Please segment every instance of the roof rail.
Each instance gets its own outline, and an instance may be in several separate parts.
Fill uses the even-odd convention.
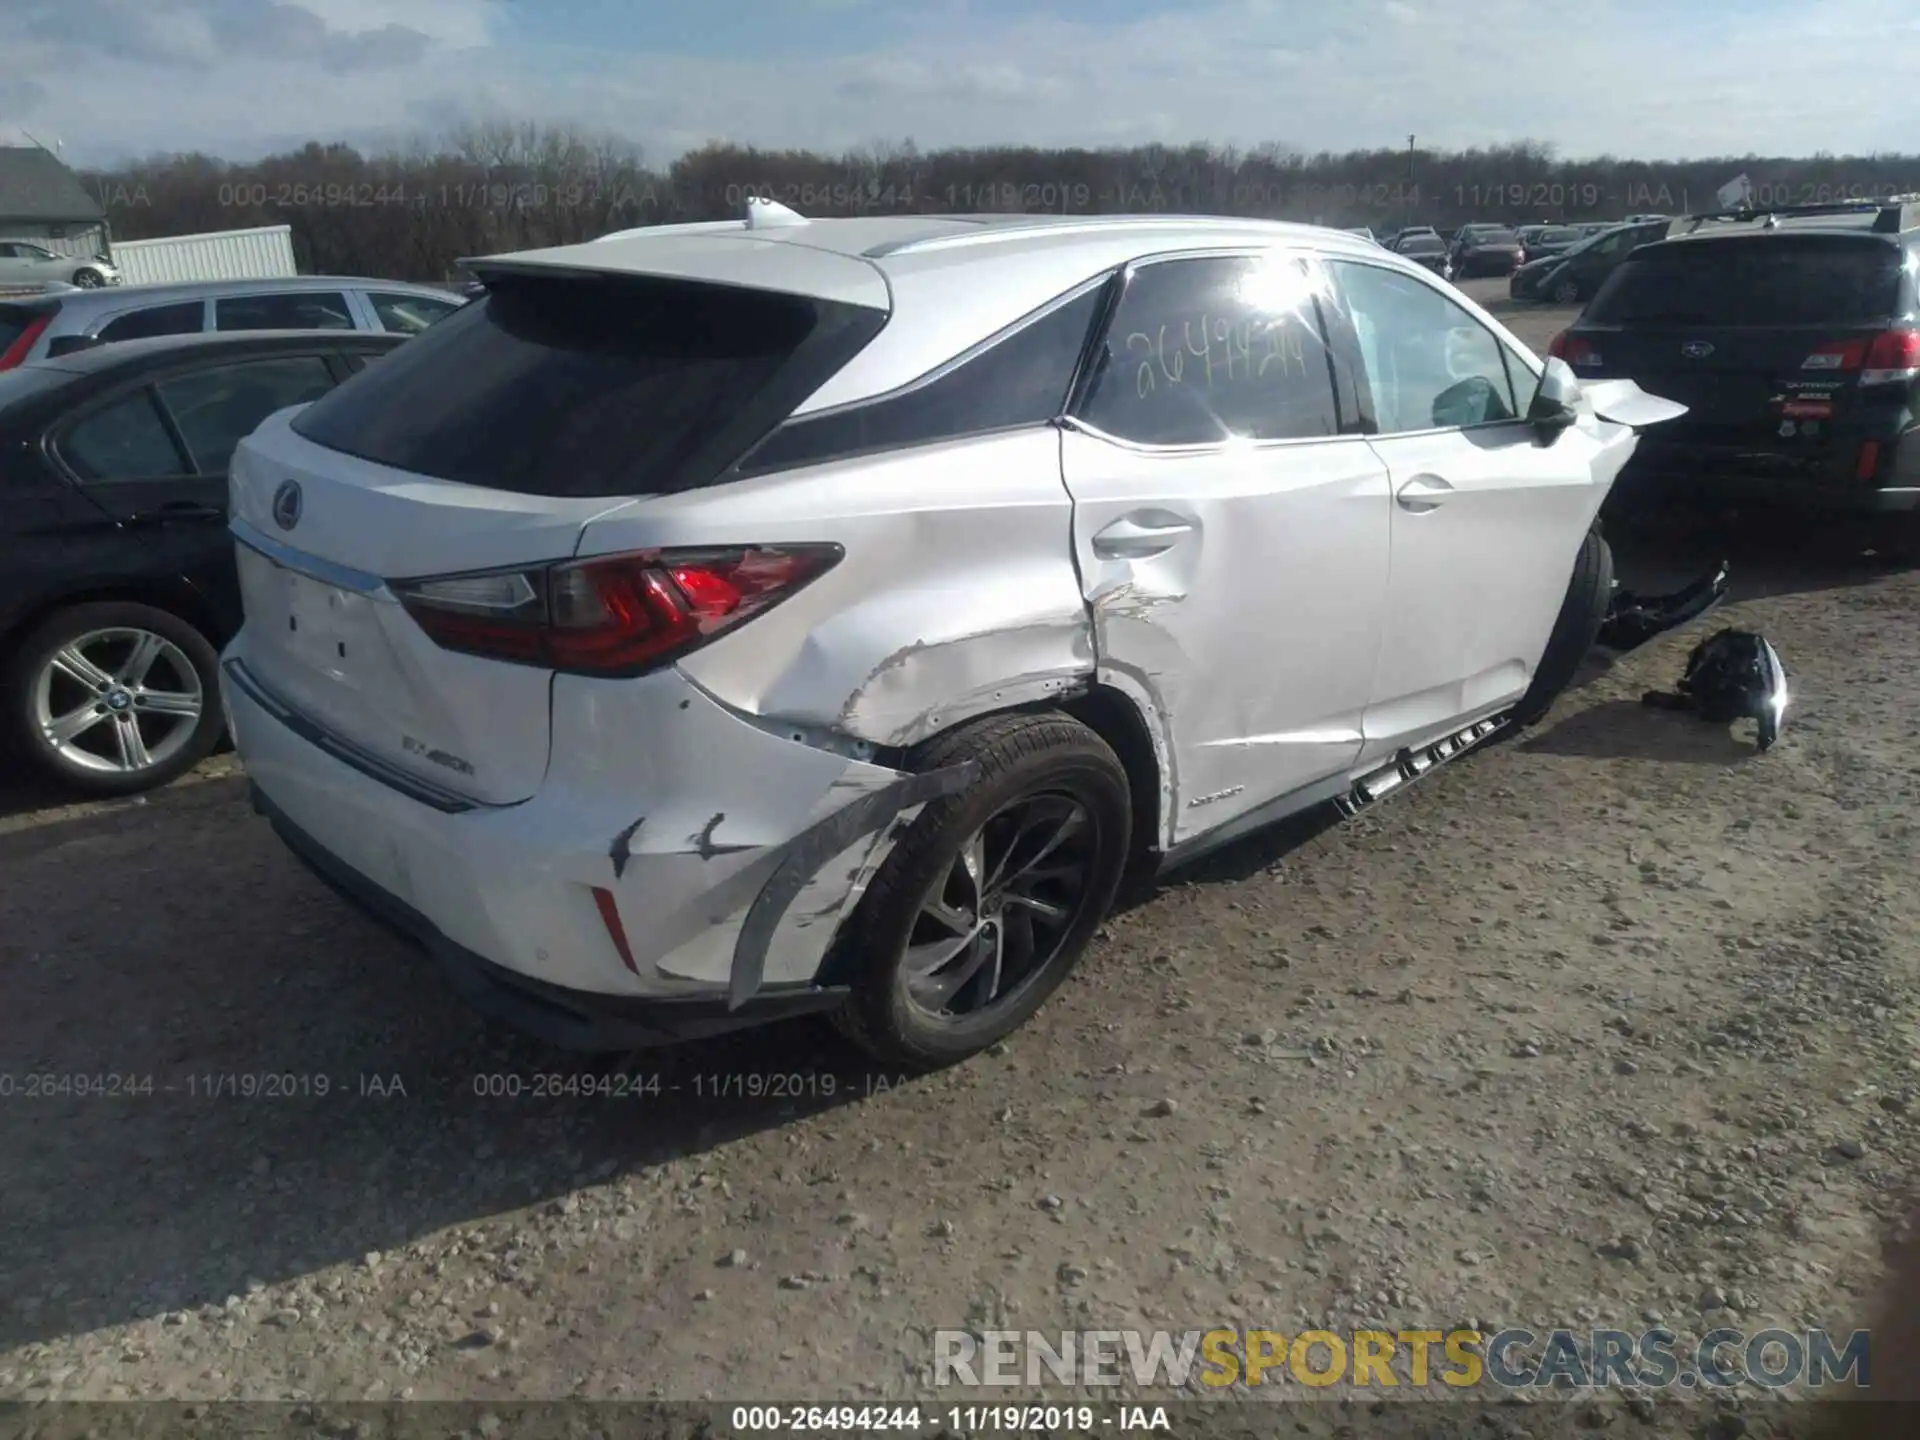
[[[1920,228],[1920,192],[1804,205],[1753,207],[1689,214],[1674,221],[1670,234],[1691,235],[1710,222],[1771,224],[1782,218],[1876,213],[1872,230],[1878,233],[1901,233]]]

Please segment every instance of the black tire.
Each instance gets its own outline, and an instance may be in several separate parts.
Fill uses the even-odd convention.
[[[1023,1025],[1070,973],[1113,903],[1131,848],[1130,790],[1124,767],[1108,745],[1086,725],[1060,713],[996,715],[937,737],[912,757],[911,768],[922,772],[970,760],[980,766],[979,778],[966,791],[928,804],[879,869],[843,937],[853,991],[834,1021],[847,1036],[882,1063],[917,1071],[936,1070],[974,1055]],[[910,997],[904,961],[930,893],[946,883],[962,847],[989,822],[1023,799],[1063,797],[1078,804],[1093,832],[1083,846],[1085,879],[1050,954],[1028,975],[978,1011],[956,1016],[937,1016]]]
[[[98,270],[88,267],[83,267],[74,273],[71,283],[80,288],[102,288],[105,283],[104,277]]]
[[[1549,296],[1556,304],[1567,305],[1581,303],[1583,298],[1581,287],[1577,280],[1570,278],[1563,278],[1554,284]]]
[[[212,753],[225,728],[218,686],[218,656],[213,646],[195,626],[171,612],[135,602],[98,602],[73,606],[50,615],[25,636],[7,659],[0,691],[13,741],[30,763],[72,790],[96,796],[137,794],[170,783]],[[92,768],[71,758],[48,739],[37,718],[37,685],[56,653],[83,636],[110,630],[145,631],[169,643],[184,660],[199,688],[200,710],[189,727],[185,719],[167,732],[184,731],[179,741],[167,741],[165,756],[145,768],[113,770]],[[168,669],[179,669],[177,662],[167,658]],[[70,693],[73,682],[61,681]]]
[[[1569,586],[1530,687],[1512,711],[1511,719],[1516,726],[1530,726],[1545,716],[1557,698],[1572,681],[1593,644],[1604,621],[1612,594],[1614,569],[1610,546],[1596,526],[1585,535],[1575,562]]]

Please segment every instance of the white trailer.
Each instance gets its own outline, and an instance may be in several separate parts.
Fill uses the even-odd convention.
[[[250,278],[282,278],[298,275],[288,224],[112,243],[112,258],[127,285],[135,285]]]

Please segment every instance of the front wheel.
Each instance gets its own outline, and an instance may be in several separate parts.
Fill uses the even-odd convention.
[[[1571,278],[1562,278],[1555,283],[1552,289],[1552,297],[1558,304],[1569,305],[1580,303],[1581,293],[1578,283]]]
[[[1612,598],[1614,567],[1610,547],[1597,526],[1587,532],[1577,556],[1569,586],[1530,686],[1510,715],[1514,725],[1525,727],[1541,720],[1573,679],[1598,636]]]
[[[861,901],[844,940],[853,961],[852,994],[835,1021],[847,1035],[881,1062],[924,1071],[959,1062],[1022,1026],[1070,973],[1114,899],[1129,855],[1131,818],[1128,779],[1115,753],[1088,727],[1060,713],[992,716],[933,740],[915,758],[914,769],[929,770],[973,760],[980,776],[966,792],[929,803],[885,861]]]
[[[29,758],[43,771],[75,790],[99,796],[127,795],[166,785],[211,753],[223,730],[216,651],[199,630],[178,616],[142,603],[109,602],[78,605],[51,615],[23,640],[8,668],[4,692],[15,736]]]
[[[102,288],[105,283],[104,277],[99,271],[89,268],[83,268],[73,273],[72,282],[78,288]]]

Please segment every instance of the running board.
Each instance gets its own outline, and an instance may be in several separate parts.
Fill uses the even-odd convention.
[[[1442,766],[1483,744],[1507,727],[1508,716],[1504,714],[1475,723],[1416,750],[1403,750],[1392,760],[1357,780],[1347,794],[1337,797],[1333,803],[1344,818],[1351,818],[1394,791],[1433,772]]]

